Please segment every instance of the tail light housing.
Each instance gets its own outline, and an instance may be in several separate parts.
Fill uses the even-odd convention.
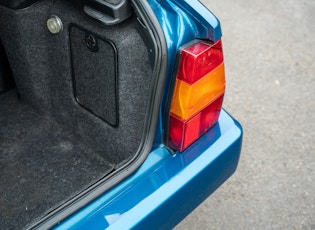
[[[214,43],[206,41],[195,40],[189,44],[182,47],[179,51],[178,60],[178,67],[176,75],[176,80],[170,109],[169,118],[169,126],[168,145],[172,148],[181,152],[201,136],[217,122],[222,106],[225,89],[225,77],[223,56],[221,39]]]

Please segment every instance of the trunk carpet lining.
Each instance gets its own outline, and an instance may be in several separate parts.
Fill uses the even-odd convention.
[[[14,90],[5,94],[0,97],[0,173],[0,179],[1,183],[0,190],[0,226],[6,226],[7,229],[20,229],[25,223],[29,223],[39,216],[44,214],[56,205],[70,198],[105,175],[112,167],[106,160],[88,148],[83,144],[64,127],[56,123],[53,118],[47,115],[43,116],[32,107],[18,100]]]

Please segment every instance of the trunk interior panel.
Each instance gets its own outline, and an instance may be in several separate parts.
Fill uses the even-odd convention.
[[[0,225],[10,229],[21,229],[73,197],[129,160],[137,152],[142,139],[152,73],[148,49],[140,34],[141,27],[135,15],[118,25],[106,26],[84,14],[81,7],[67,1],[43,0],[23,10],[13,10],[0,5],[0,37],[6,54],[0,53],[1,57],[6,56],[11,68],[16,87],[0,94]],[[56,15],[63,21],[63,31],[59,34],[51,34],[46,26],[46,21],[52,15]],[[88,42],[92,35],[97,45],[97,49],[91,49]]]

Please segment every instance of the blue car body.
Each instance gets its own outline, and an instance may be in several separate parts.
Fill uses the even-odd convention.
[[[182,153],[173,152],[163,144],[163,115],[166,109],[167,97],[176,57],[176,53],[179,47],[196,38],[216,41],[221,38],[220,23],[216,17],[197,0],[167,0],[163,1],[149,0],[150,5],[163,31],[168,49],[168,70],[161,110],[153,148],[143,165],[133,174],[86,206],[75,213],[54,227],[54,229],[149,229],[172,228],[186,216],[222,184],[236,169],[239,159],[242,141],[242,129],[239,123],[232,118],[226,111],[222,109],[218,123]]]

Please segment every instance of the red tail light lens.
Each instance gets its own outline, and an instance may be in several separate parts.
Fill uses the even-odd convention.
[[[210,104],[200,112],[188,120],[183,120],[171,114],[170,117],[170,127],[172,127],[170,130],[170,141],[171,139],[170,146],[177,150],[182,151],[214,125],[218,119],[222,105],[223,99],[223,94],[220,97]]]
[[[187,48],[182,50],[180,62],[178,71],[177,78],[191,84],[195,82],[211,71],[223,62],[223,57],[221,39],[216,43],[211,45],[208,43],[199,42]]]
[[[225,88],[225,80],[223,56],[221,40],[215,43],[211,43],[200,41],[196,41],[191,45],[180,50],[178,71],[176,77],[176,82],[170,111],[169,132],[169,146],[176,150],[182,151],[195,141],[217,122],[222,105]]]

